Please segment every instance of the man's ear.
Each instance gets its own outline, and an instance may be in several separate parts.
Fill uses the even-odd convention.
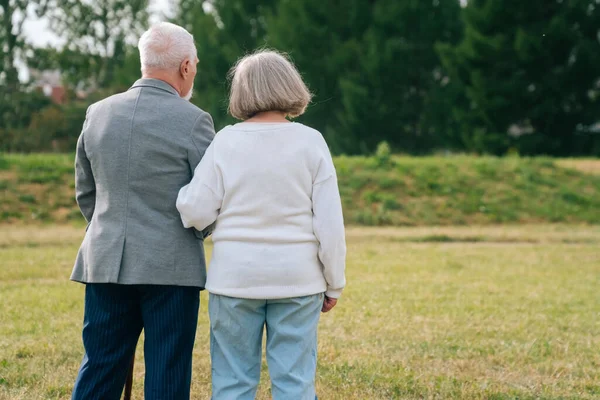
[[[189,59],[186,59],[181,63],[180,68],[180,73],[182,77],[187,78],[190,72],[190,61]]]

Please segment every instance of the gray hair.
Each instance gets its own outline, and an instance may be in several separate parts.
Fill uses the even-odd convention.
[[[180,64],[187,59],[195,63],[197,52],[194,42],[193,36],[185,29],[177,25],[166,22],[162,22],[154,25],[142,35],[139,41],[138,46],[140,52],[141,66],[142,73],[150,69],[160,69],[162,70],[179,68]]]
[[[232,78],[229,105],[229,111],[232,116],[241,120],[246,120],[261,112],[270,111],[279,111],[284,112],[291,117],[296,117],[303,114],[312,97],[296,68],[286,55],[272,50],[261,50],[240,59],[228,74]]]

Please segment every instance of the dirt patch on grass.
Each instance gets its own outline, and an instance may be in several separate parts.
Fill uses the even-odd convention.
[[[11,170],[0,170],[0,181],[10,181],[12,182],[17,180],[17,176],[18,176],[16,172]]]
[[[556,164],[561,167],[566,168],[574,169],[584,173],[596,175],[600,175],[600,159],[571,160],[567,159],[556,161]]]

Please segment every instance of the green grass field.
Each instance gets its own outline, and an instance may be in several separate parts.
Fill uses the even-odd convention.
[[[351,228],[348,232],[348,286],[337,308],[321,317],[319,346],[318,393],[322,400],[374,399],[600,399],[600,227],[585,225],[550,225],[508,226],[479,227]],[[0,399],[68,399],[82,353],[80,335],[83,305],[83,286],[67,281],[83,229],[69,226],[0,225]],[[201,313],[194,356],[193,399],[209,399],[209,348],[206,294],[202,294]],[[142,399],[143,355],[140,348],[135,373],[135,399]],[[270,398],[266,366],[258,398]]]
[[[456,225],[516,223],[600,223],[600,160],[588,159],[559,160],[546,158],[509,158],[462,156],[440,157],[403,157],[393,156],[388,159],[373,157],[335,157],[346,222],[356,225],[383,226]],[[25,155],[0,153],[0,222],[19,223],[62,223],[82,220],[74,201],[73,155],[55,154],[39,154]]]

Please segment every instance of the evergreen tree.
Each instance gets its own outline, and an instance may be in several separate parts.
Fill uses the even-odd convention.
[[[193,0],[180,0],[174,22],[183,26],[194,35],[199,56],[198,73],[195,84],[194,96],[191,101],[212,114],[217,130],[235,121],[227,113],[228,86],[227,77],[228,72],[237,60],[244,55],[265,44],[266,29],[265,16],[275,4],[275,0],[216,0],[209,2],[200,2]]]
[[[325,2],[317,0],[282,1],[268,23],[268,39],[276,47],[290,52],[316,96],[304,120],[325,133],[336,152],[357,153],[372,152],[380,141],[387,140],[397,151],[419,152],[443,145],[446,125],[442,122],[449,119],[450,110],[431,110],[443,102],[435,97],[444,94],[442,87],[445,75],[434,47],[437,41],[457,42],[461,33],[460,6],[458,1],[450,0],[421,1],[417,0],[381,0],[376,2],[361,0],[351,0],[344,2]]]
[[[471,150],[501,154],[514,145],[525,154],[544,153],[558,155],[580,154],[591,151],[600,152],[600,137],[585,131],[587,127],[600,120],[600,40],[598,28],[600,24],[600,2],[596,0],[532,0],[524,2],[517,0],[470,0],[465,11],[466,30],[464,40],[456,46],[440,46],[446,68],[452,71],[452,77],[464,86],[464,98],[457,102],[456,115],[464,133],[463,142]]]

